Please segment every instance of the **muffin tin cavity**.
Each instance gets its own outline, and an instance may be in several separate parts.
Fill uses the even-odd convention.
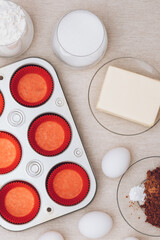
[[[69,162],[61,164],[60,164],[52,169],[48,175],[46,184],[48,193],[52,200],[56,202],[61,205],[68,206],[76,205],[84,199],[88,193],[90,185],[89,177],[84,169],[78,165],[73,163],[67,163]]]
[[[12,95],[16,101],[22,105],[29,107],[36,107],[41,105],[45,103],[50,97],[53,91],[53,80],[51,76],[48,71],[43,68],[44,67],[33,65],[27,65],[29,66],[24,66],[17,70],[13,75],[11,79],[10,88]]]
[[[0,93],[0,115],[1,115],[4,109],[4,98],[1,92]]]
[[[71,130],[69,125],[66,120],[64,120],[61,116],[54,114],[46,114],[38,117],[32,122],[29,128],[28,135],[29,141],[34,150],[40,154],[46,156],[54,156],[59,154],[63,152],[68,146],[71,140]]]
[[[94,196],[96,191],[96,182],[86,154],[66,100],[57,75],[53,67],[47,62],[39,58],[28,58],[4,67],[0,69],[1,74],[5,77],[5,81],[0,81],[0,93],[4,93],[5,107],[0,117],[0,181],[1,185],[0,190],[0,226],[12,231],[21,231],[80,209],[84,207],[90,203]],[[0,106],[4,106],[3,96],[1,95]]]
[[[15,181],[7,184],[1,189],[0,194],[1,203],[0,208],[0,213],[3,218],[7,221],[14,224],[22,224],[26,223],[30,221],[38,214],[40,206],[40,199],[39,195],[37,191],[33,186],[26,182],[20,181]]]
[[[0,131],[0,174],[3,174],[11,172],[12,170],[16,168],[19,163],[20,162],[22,153],[21,146],[18,140],[11,134],[7,132]]]

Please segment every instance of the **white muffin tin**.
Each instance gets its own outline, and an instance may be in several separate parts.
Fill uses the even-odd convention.
[[[0,131],[5,131],[14,135],[20,142],[22,149],[22,157],[18,166],[12,171],[8,173],[0,175],[0,186],[1,188],[8,183],[14,181],[24,181],[29,183],[36,188],[40,196],[40,201],[41,203],[39,212],[34,219],[27,223],[18,225],[10,223],[1,217],[0,218],[0,225],[8,230],[19,231],[32,227],[44,222],[72,212],[82,208],[89,204],[89,203],[94,197],[96,190],[96,182],[91,168],[79,135],[64,95],[54,68],[45,60],[38,58],[28,58],[6,66],[0,69],[0,76],[3,76],[3,80],[0,80],[0,91],[2,92],[5,102],[4,110],[0,118]],[[77,164],[83,168],[88,174],[90,181],[90,189],[85,199],[78,204],[73,206],[63,206],[58,204],[51,199],[46,189],[46,179],[49,172],[54,166],[63,162],[72,162]],[[43,156],[35,152],[28,141],[28,129],[32,121],[38,116],[47,113],[55,113],[65,118],[70,125],[72,133],[72,138],[69,147],[62,153],[56,156],[51,157]],[[16,70],[26,65],[38,65],[46,69],[52,76],[54,84],[54,89],[52,95],[46,103],[38,107],[31,108],[20,105],[12,96],[10,90],[10,81],[12,76]]]

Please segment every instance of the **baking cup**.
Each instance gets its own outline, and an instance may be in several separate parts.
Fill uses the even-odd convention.
[[[7,132],[0,131],[0,174],[4,174],[9,172],[16,168],[19,163],[21,159],[22,151],[21,146],[18,140],[11,134]]]
[[[26,182],[20,181],[16,181],[6,184],[0,191],[0,213],[3,218],[7,221],[13,224],[24,224],[30,221],[38,214],[40,207],[40,199],[39,195],[37,191],[33,186]]]
[[[48,175],[46,185],[48,193],[52,200],[61,205],[68,206],[72,206],[77,204],[81,202],[87,195],[90,187],[90,183],[89,178],[86,172],[83,168],[76,164],[72,163],[62,163],[53,168]]]
[[[1,92],[0,93],[0,115],[1,115],[4,109],[4,98]]]
[[[46,114],[38,117],[32,122],[29,128],[28,134],[28,138],[31,145],[34,150],[40,154],[46,156],[54,156],[59,154],[63,152],[68,146],[71,140],[71,130],[69,125],[66,120],[61,117],[61,116],[54,114]]]
[[[23,67],[22,67],[16,71],[13,75],[11,79],[10,87],[11,93],[15,100],[22,105],[28,107],[36,107],[41,105],[45,103],[50,97],[53,91],[53,80],[49,72],[40,66],[34,65],[27,65]]]

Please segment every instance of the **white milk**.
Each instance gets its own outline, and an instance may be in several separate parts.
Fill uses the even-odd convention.
[[[106,50],[107,46],[107,35],[104,26],[98,17],[92,13],[88,11],[84,10],[78,10],[69,13],[62,18],[57,27],[54,33],[53,40],[53,49],[57,56],[63,61],[69,65],[76,67],[82,67],[91,65],[99,61],[103,56]]]

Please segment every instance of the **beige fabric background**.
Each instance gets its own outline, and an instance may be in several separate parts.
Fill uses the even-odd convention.
[[[35,56],[44,58],[52,63],[57,72],[70,106],[92,166],[98,183],[98,190],[95,199],[89,206],[84,209],[60,218],[19,233],[10,232],[0,227],[0,239],[5,240],[36,240],[43,233],[50,230],[58,231],[63,234],[66,240],[86,240],[79,233],[77,226],[78,220],[84,213],[94,210],[100,210],[110,213],[114,220],[114,225],[110,234],[103,238],[109,240],[120,240],[129,235],[137,237],[141,240],[156,239],[141,235],[130,228],[124,221],[119,213],[116,202],[116,191],[118,180],[110,180],[103,175],[101,169],[101,160],[106,151],[113,147],[122,146],[129,148],[132,154],[132,162],[146,156],[155,155],[160,155],[160,122],[150,131],[135,137],[124,137],[115,135],[103,129],[94,119],[90,111],[87,100],[88,88],[91,78],[95,72],[103,63],[116,57],[129,56],[137,57],[150,63],[158,69],[160,68],[160,0],[67,0],[15,0],[13,1],[21,5],[26,9],[33,19],[35,30],[35,36],[32,44],[29,50],[21,56],[15,59],[4,59],[0,58],[0,67],[26,57]],[[107,53],[101,62],[95,66],[88,69],[82,70],[72,69],[65,65],[53,54],[51,46],[51,34],[58,20],[66,13],[76,9],[86,9],[91,11],[97,15],[104,23],[108,32],[109,42]]]

